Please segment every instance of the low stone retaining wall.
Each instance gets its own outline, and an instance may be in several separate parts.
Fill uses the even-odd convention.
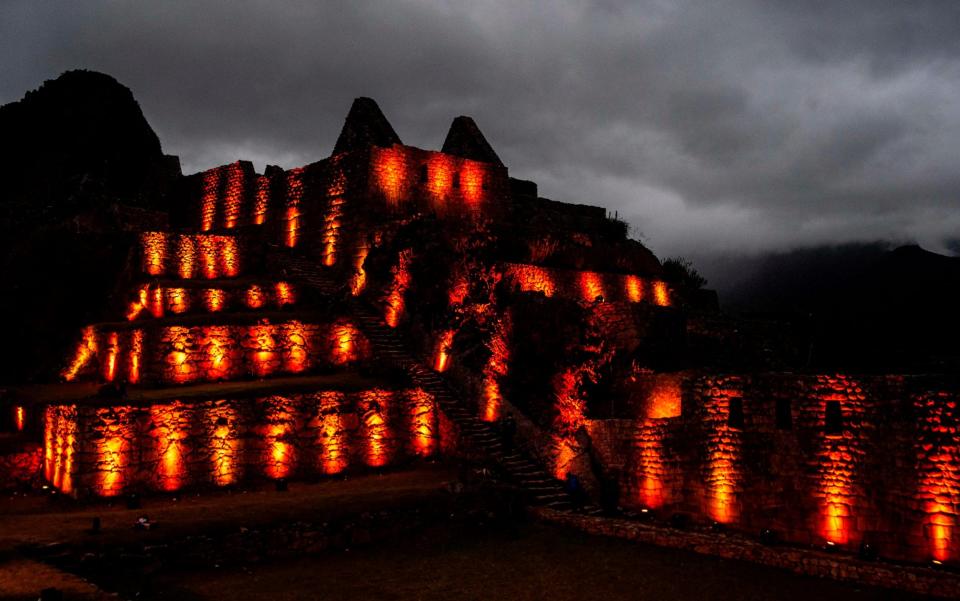
[[[375,389],[356,392],[322,391],[313,393],[184,402],[175,401],[144,405],[118,404],[96,405],[79,403],[47,406],[44,421],[44,473],[47,480],[63,493],[79,496],[114,496],[130,492],[173,491],[189,488],[230,486],[252,478],[289,479],[332,475],[355,469],[380,469],[418,457],[429,457],[444,454],[456,446],[452,429],[438,409],[432,396],[419,389],[397,390]]]
[[[27,443],[23,449],[14,452],[0,453],[0,490],[7,490],[29,485],[39,480],[42,472],[43,454],[41,445],[34,443]]]
[[[615,537],[659,546],[683,549],[702,554],[753,562],[806,575],[855,582],[863,584],[952,599],[960,597],[960,574],[923,567],[863,560],[849,556],[811,549],[762,544],[733,533],[691,531],[657,526],[634,520],[593,516],[557,511],[546,508],[536,508],[536,515],[546,521],[576,528],[591,534]]]

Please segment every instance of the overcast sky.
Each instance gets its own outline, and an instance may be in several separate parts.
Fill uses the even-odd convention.
[[[960,3],[956,0],[729,1],[563,2],[390,0],[382,2],[54,2],[2,0],[0,12],[0,103],[10,102],[66,69],[85,68],[107,72],[132,89],[167,153],[179,155],[186,173],[241,159],[293,167],[328,156],[353,97],[374,96],[406,144],[438,149],[452,118],[461,114],[472,115],[515,177],[537,180],[543,197],[605,206],[631,222],[633,233],[661,256],[753,253],[821,244],[880,239],[914,241],[943,252],[960,236]]]

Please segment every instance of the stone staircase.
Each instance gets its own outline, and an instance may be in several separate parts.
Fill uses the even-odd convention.
[[[360,328],[370,341],[376,356],[404,370],[410,377],[414,384],[434,396],[445,415],[455,423],[468,445],[482,452],[497,463],[512,481],[528,493],[531,504],[561,510],[571,508],[570,499],[558,482],[543,469],[536,461],[517,450],[505,454],[498,432],[490,424],[479,419],[437,372],[425,366],[409,353],[394,330],[386,326],[382,319],[366,302],[349,294],[346,287],[335,282],[309,259],[281,250],[271,259],[283,266],[290,277],[324,294],[341,295],[347,300]]]

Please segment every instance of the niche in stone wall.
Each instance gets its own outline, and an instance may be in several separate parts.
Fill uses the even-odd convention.
[[[842,414],[840,401],[832,400],[826,402],[825,415],[825,433],[829,435],[837,435],[842,434],[843,426]]]
[[[792,416],[790,399],[784,398],[776,399],[775,410],[776,428],[782,430],[792,430]]]
[[[738,397],[729,398],[728,413],[728,421],[727,425],[731,428],[739,429],[743,429],[744,423],[743,398]]]

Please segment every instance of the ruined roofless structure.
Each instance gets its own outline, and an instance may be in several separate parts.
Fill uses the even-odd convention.
[[[456,117],[439,152],[405,146],[373,100],[360,97],[353,103],[331,157],[290,171],[269,165],[261,175],[245,160],[178,179],[166,229],[138,232],[128,271],[117,280],[123,302],[106,308],[107,318],[84,329],[61,374],[66,381],[103,383],[98,396],[17,407],[19,427],[42,434],[44,478],[66,494],[85,496],[229,486],[259,479],[287,479],[391,467],[408,458],[460,456],[466,449],[498,462],[535,503],[564,509],[569,503],[559,483],[575,473],[591,491],[617,489],[621,506],[670,514],[676,512],[748,532],[773,529],[786,541],[857,549],[866,540],[888,557],[949,562],[960,556],[956,532],[960,478],[956,382],[919,377],[783,373],[775,349],[756,350],[737,331],[717,329],[721,319],[704,308],[702,295],[665,278],[659,260],[601,208],[539,198],[536,184],[514,178],[471,118]],[[518,446],[506,453],[493,426],[507,414],[520,423]],[[730,362],[751,356],[750,368]]]

